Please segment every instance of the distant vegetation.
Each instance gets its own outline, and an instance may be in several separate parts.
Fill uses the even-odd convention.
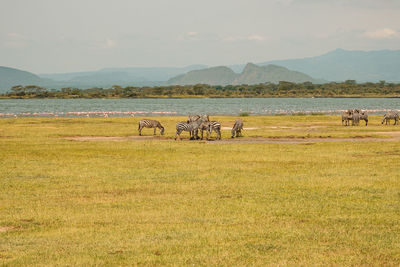
[[[176,98],[219,97],[223,98],[232,97],[400,97],[400,84],[382,82],[376,83],[366,83],[358,84],[353,80],[349,80],[342,83],[338,83],[314,84],[309,82],[301,83],[280,82],[276,84],[272,83],[268,83],[255,85],[237,85],[213,86],[201,84],[181,86],[177,85],[171,86],[149,87],[123,87],[116,85],[111,88],[92,88],[88,89],[66,88],[59,90],[48,90],[43,87],[33,85],[25,86],[15,86],[10,89],[10,92],[0,95],[0,98]]]

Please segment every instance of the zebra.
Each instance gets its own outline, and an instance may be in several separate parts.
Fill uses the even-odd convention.
[[[211,122],[207,121],[203,121],[198,130],[202,131],[201,132],[201,140],[203,140],[204,132],[205,130],[207,134],[207,140],[209,140],[209,136],[208,132],[209,128],[209,123]]]
[[[141,136],[141,132],[144,127],[149,128],[154,128],[154,135],[156,135],[156,129],[159,128],[160,130],[160,134],[163,135],[164,133],[164,128],[159,121],[154,120],[142,119],[144,120],[140,120],[139,123],[138,132],[139,130],[139,136]]]
[[[198,120],[191,122],[178,122],[176,125],[176,129],[175,139],[176,141],[178,135],[180,140],[181,139],[180,135],[182,131],[188,131],[190,134],[190,138],[191,140],[194,139],[194,135],[192,135],[200,126],[203,122],[202,120],[198,119]]]
[[[383,124],[385,120],[386,122],[386,126],[389,123],[390,126],[390,120],[393,119],[394,121],[394,125],[397,125],[399,121],[399,114],[396,112],[389,112],[385,114],[382,120],[381,124]]]
[[[362,111],[361,113],[360,111],[360,118],[358,119],[363,120],[365,121],[365,126],[367,126],[368,122],[368,113],[366,111]]]
[[[235,122],[231,132],[232,135],[231,138],[235,138],[234,137],[236,133],[236,137],[240,137],[238,136],[241,135],[241,131],[243,128],[243,121],[241,119],[237,119]]]
[[[358,126],[360,121],[360,110],[356,109],[354,111],[353,109],[352,116],[352,126]]]
[[[346,112],[342,113],[342,125],[347,126],[349,125],[349,121],[352,120],[352,110],[347,110]]]
[[[193,122],[199,120],[201,120],[203,122],[208,122],[209,120],[209,115],[189,115],[188,118],[187,123]],[[191,136],[194,136],[195,139],[199,139],[198,132],[198,130],[196,130],[191,133]],[[201,130],[201,139],[203,139],[203,131],[207,129],[203,127],[198,128]]]
[[[361,120],[365,120],[367,126],[368,120],[368,114],[365,112],[361,112],[361,110],[357,109],[353,109],[355,110],[347,110],[346,112],[342,113],[342,125],[343,125],[347,126],[351,124],[348,122],[352,121],[352,126],[358,126],[360,121]]]
[[[207,123],[208,127],[207,138],[208,139],[209,135],[210,137],[213,130],[217,133],[217,139],[221,140],[221,123],[217,121],[211,121]]]

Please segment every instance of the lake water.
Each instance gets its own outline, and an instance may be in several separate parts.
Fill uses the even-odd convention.
[[[400,98],[203,98],[201,99],[4,99],[0,100],[0,117],[80,117],[84,116],[88,117],[105,116],[164,116],[198,114],[221,115],[237,115],[242,112],[258,115],[285,114],[304,113],[308,114],[315,113],[336,114],[348,109],[352,109],[356,108],[369,111],[370,113],[381,114],[388,110],[400,110]]]

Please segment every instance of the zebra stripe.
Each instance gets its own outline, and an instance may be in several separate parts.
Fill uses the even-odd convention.
[[[160,130],[160,134],[163,135],[164,133],[164,128],[159,121],[153,120],[144,119],[139,121],[139,128],[138,126],[139,135],[141,135],[141,132],[143,128],[154,128],[154,135],[156,135],[156,129],[159,128]]]
[[[243,121],[239,119],[238,118],[235,122],[231,132],[232,135],[231,138],[235,138],[234,137],[236,133],[236,137],[240,137],[238,136],[241,135],[241,131],[243,128]]]
[[[362,111],[360,114],[360,120],[364,120],[365,122],[365,126],[367,126],[368,122],[368,113],[366,111]]]
[[[208,122],[209,120],[209,115],[189,115],[187,121],[188,123],[193,122],[200,120],[203,122]],[[191,136],[195,136],[196,139],[199,139],[198,132],[199,129],[201,131],[201,138],[203,141],[203,131],[208,129],[204,126],[200,126],[200,128],[192,132],[191,131]]]
[[[394,125],[397,125],[399,122],[399,114],[396,112],[389,112],[385,114],[382,120],[382,124],[383,124],[385,120],[386,122],[386,126],[389,123],[390,126],[390,120],[393,119],[394,121]]]
[[[207,137],[210,136],[211,136],[213,129],[217,134],[217,139],[221,139],[221,123],[217,121],[212,121],[208,122],[208,130]]]
[[[194,131],[198,130],[201,124],[203,123],[202,120],[197,120],[193,122],[178,122],[176,125],[176,131],[175,139],[176,141],[178,135],[180,140],[181,139],[180,135],[182,132],[183,131],[188,131],[190,135],[190,139],[194,139]]]

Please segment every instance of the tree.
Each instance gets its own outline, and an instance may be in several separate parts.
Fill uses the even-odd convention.
[[[345,84],[349,84],[353,85],[356,84],[356,80],[347,80],[346,79]]]
[[[25,87],[24,87],[21,85],[15,85],[17,86],[13,86],[11,89],[11,91],[15,93],[17,95],[24,95],[25,93]]]

